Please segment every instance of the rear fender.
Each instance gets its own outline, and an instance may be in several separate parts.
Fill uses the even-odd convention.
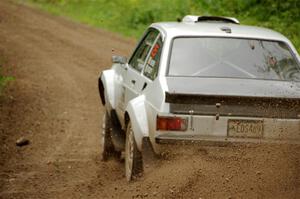
[[[127,106],[126,111],[128,113],[131,123],[136,143],[139,150],[142,151],[142,141],[144,137],[148,137],[149,136],[149,132],[147,114],[145,104],[145,97],[146,96],[142,95],[136,98],[135,98],[129,102]]]

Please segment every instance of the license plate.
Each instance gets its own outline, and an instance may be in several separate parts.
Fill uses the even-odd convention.
[[[252,138],[261,138],[263,135],[263,121],[261,120],[235,120],[229,119],[228,122],[228,130],[227,128],[228,136],[231,137]]]

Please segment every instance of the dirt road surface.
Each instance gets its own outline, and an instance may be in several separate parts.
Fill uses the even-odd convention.
[[[127,183],[124,176],[124,163],[115,159],[104,163],[100,161],[100,131],[103,109],[100,104],[97,88],[97,79],[100,71],[110,66],[111,54],[129,55],[134,46],[134,42],[112,33],[82,25],[63,18],[44,13],[42,11],[13,3],[7,0],[0,0],[0,62],[3,66],[3,72],[16,78],[9,86],[0,100],[0,198],[165,198],[296,198],[300,198],[300,148],[296,146],[265,146],[203,147],[183,153],[179,151],[149,166],[144,176],[132,183]],[[16,148],[15,141],[23,136],[30,140],[30,145]]]

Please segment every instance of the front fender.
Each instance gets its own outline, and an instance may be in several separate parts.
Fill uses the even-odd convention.
[[[135,98],[129,102],[127,106],[126,111],[128,113],[131,123],[136,143],[139,150],[142,151],[142,141],[144,137],[148,137],[149,136],[149,132],[147,114],[145,104],[145,97],[146,96],[142,95],[136,98]]]
[[[102,103],[107,107],[105,108],[109,110],[108,111],[112,109],[115,109],[115,88],[114,82],[115,72],[114,70],[104,70],[101,75],[100,79],[101,79],[101,83],[99,83],[100,86],[102,82],[102,85],[104,89],[101,91],[99,85],[99,90],[102,101]]]

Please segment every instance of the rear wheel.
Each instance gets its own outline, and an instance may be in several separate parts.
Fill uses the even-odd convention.
[[[115,152],[111,137],[112,125],[111,119],[107,112],[105,112],[105,114],[103,116],[102,129],[101,146],[101,159],[104,161],[109,160],[107,159],[115,153]]]
[[[134,134],[130,120],[127,127],[126,135],[125,154],[125,173],[127,181],[130,181],[134,179],[140,175],[143,171],[142,155],[140,151],[138,149],[134,138]]]

